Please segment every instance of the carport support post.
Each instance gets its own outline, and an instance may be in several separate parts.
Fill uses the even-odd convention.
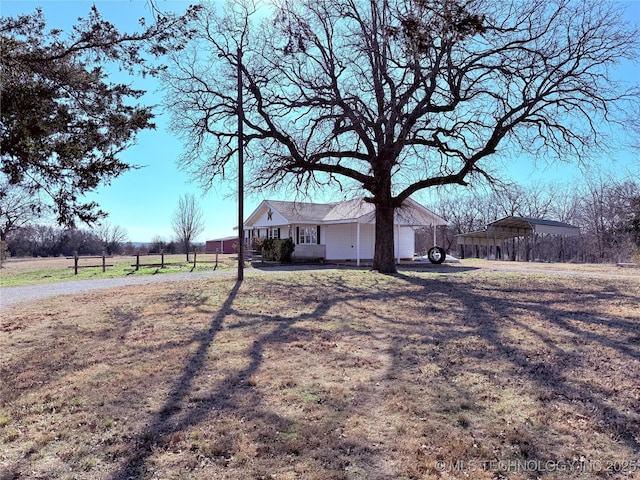
[[[486,239],[486,260],[489,260],[489,254],[490,250],[489,241],[489,230],[487,230]]]
[[[533,241],[532,248],[532,262],[536,262],[536,245],[537,235],[535,231],[535,229],[532,233],[532,243]]]

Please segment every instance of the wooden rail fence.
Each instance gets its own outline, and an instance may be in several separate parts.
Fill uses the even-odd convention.
[[[136,263],[130,266],[135,267],[136,272],[141,267],[157,267],[164,268],[171,265],[183,265],[186,263],[193,263],[192,272],[198,263],[210,263],[215,264],[214,269],[215,271],[217,269],[219,262],[219,255],[217,252],[214,260],[197,260],[197,252],[191,252],[187,254],[186,262],[175,262],[171,263],[165,262],[165,255],[162,251],[158,254],[147,254],[146,256],[160,256],[160,262],[146,263],[140,263],[140,257],[145,255],[140,254],[140,252],[136,253]],[[193,256],[193,261],[190,260],[191,253]]]
[[[219,263],[219,254],[217,251],[215,254],[215,260],[204,261],[202,260],[198,263],[210,263],[215,264],[214,268],[214,272],[217,268]],[[192,270],[195,269],[197,262],[197,252],[193,251],[193,266]]]
[[[187,254],[186,262],[169,262],[165,261],[165,253],[161,251],[159,254],[142,254],[138,251],[135,256],[135,263],[130,265],[137,271],[142,267],[157,267],[164,268],[168,266],[182,265],[189,264],[194,264],[190,271],[194,270],[197,264],[214,264],[214,270],[216,270],[219,264],[219,254],[215,253],[215,260],[198,260],[196,251]],[[106,263],[106,258],[114,258],[111,256],[107,256],[104,251],[101,256],[81,256],[75,251],[72,257],[65,257],[68,259],[72,259],[74,262],[73,266],[68,267],[74,269],[74,274],[77,275],[80,268],[101,268],[104,273],[107,267],[112,267],[115,265]],[[93,264],[85,265],[79,263],[86,259],[100,259],[103,261],[99,264]],[[145,262],[144,257],[159,257],[158,261]],[[189,258],[192,254],[192,260]],[[140,257],[143,257],[142,262]]]
[[[136,260],[136,263],[130,266],[135,267],[135,270],[138,271],[140,267],[156,267],[165,268],[166,266],[177,265],[183,265],[185,262],[165,262],[165,254],[162,250],[159,254],[142,254],[138,251],[135,256]],[[140,256],[155,257],[160,256],[160,262],[140,263]]]
[[[79,256],[75,250],[73,257],[67,257],[67,259],[74,259],[74,265],[68,268],[74,268],[74,275],[77,275],[80,268],[102,268],[103,273],[106,271],[106,267],[111,267],[115,265],[111,264],[106,264],[106,258],[113,258],[110,256],[106,256],[104,250],[101,256]],[[86,265],[80,265],[80,261],[85,259],[100,259],[102,260],[101,264],[95,265],[96,264]]]

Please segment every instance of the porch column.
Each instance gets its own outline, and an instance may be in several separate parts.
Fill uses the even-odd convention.
[[[394,225],[394,230],[396,234],[395,236],[396,236],[394,243],[394,248],[396,248],[397,254],[397,264],[400,264],[400,250],[399,239],[399,225]]]
[[[356,258],[357,266],[360,266],[360,259],[361,261],[360,254],[360,223],[356,221]]]

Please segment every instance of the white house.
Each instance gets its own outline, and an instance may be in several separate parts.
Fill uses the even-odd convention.
[[[254,237],[281,238],[291,238],[295,244],[294,258],[323,259],[331,261],[346,260],[357,261],[372,259],[374,255],[375,231],[375,206],[360,198],[346,201],[325,204],[313,203],[264,200],[246,220],[244,226],[245,243],[249,244]],[[399,259],[413,259],[415,250],[415,227],[446,225],[446,221],[412,199],[407,199],[395,213],[394,230],[395,256]]]

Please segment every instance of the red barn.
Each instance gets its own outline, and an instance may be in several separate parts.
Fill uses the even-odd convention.
[[[238,236],[232,236],[211,240],[207,240],[205,246],[205,253],[211,253],[232,254],[237,253],[237,248]]]

